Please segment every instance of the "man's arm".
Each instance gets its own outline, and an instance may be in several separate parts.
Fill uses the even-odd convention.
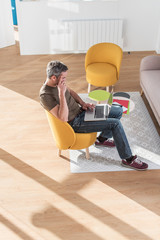
[[[68,121],[68,114],[69,112],[68,107],[65,96],[66,89],[66,85],[64,81],[61,78],[58,84],[59,99],[60,103],[61,104],[57,104],[54,108],[53,107],[50,111],[53,115],[63,121]]]
[[[77,93],[72,90],[73,89],[68,88],[69,91],[71,95],[75,100],[75,101],[81,105],[81,107],[84,103],[84,102]]]
[[[72,91],[74,90],[68,88],[68,90],[69,90],[72,97],[74,98],[77,103],[79,103],[84,110],[87,110],[88,108],[92,109],[96,106],[93,104],[85,103],[76,92]]]

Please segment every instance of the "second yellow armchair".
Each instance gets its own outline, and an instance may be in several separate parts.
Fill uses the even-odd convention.
[[[111,86],[115,85],[119,78],[119,75],[120,69],[123,53],[122,49],[117,45],[112,43],[108,43],[104,42],[105,43],[100,43],[96,44],[89,48],[89,49],[86,54],[85,61],[86,79],[88,83],[88,92],[90,92],[90,89],[91,85],[97,86],[100,87],[107,87],[107,91],[109,90],[108,87]]]

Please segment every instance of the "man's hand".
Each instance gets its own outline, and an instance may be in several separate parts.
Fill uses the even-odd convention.
[[[59,92],[64,94],[65,93],[67,88],[66,85],[65,80],[63,80],[61,74],[58,78],[58,85],[57,85]]]
[[[93,104],[83,102],[81,105],[82,109],[86,110],[90,109],[89,110],[93,111],[93,110],[95,107],[95,105]]]

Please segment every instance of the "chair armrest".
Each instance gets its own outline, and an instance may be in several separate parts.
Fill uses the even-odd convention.
[[[160,56],[158,55],[150,55],[152,56],[147,56],[142,59],[141,61],[140,68],[140,73],[141,71],[150,70],[160,70]]]

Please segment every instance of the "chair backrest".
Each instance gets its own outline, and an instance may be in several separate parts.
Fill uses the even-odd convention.
[[[56,144],[57,147],[62,150],[69,149],[74,143],[76,139],[76,136],[74,131],[70,125],[66,122],[64,122],[59,119],[55,117],[49,112],[45,110],[48,120],[52,133],[53,136],[55,140]]]
[[[87,66],[93,63],[109,63],[113,65],[117,68],[117,76],[119,79],[119,74],[121,62],[123,54],[123,52],[121,48],[117,45],[113,43],[109,43],[103,42],[105,43],[99,43],[94,45],[90,47],[86,54],[85,59],[85,68],[86,70]]]
[[[158,55],[149,55],[151,56],[147,56],[143,58],[142,58],[140,66],[140,71],[151,70],[160,70],[160,56]]]

